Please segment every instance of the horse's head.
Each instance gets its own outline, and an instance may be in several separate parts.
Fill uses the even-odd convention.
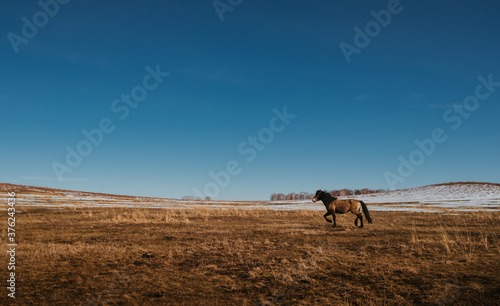
[[[315,195],[312,200],[313,202],[317,202],[320,198],[323,193],[323,191],[321,190],[317,190]]]

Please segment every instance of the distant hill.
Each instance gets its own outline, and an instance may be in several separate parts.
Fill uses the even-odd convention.
[[[425,186],[422,187],[437,186],[444,186],[461,185],[491,185],[500,187],[500,183],[496,183],[480,182],[448,182],[450,183],[433,184]]]
[[[383,203],[420,202],[451,201],[491,199],[500,199],[500,184],[483,182],[449,182],[451,183],[446,183],[430,185],[408,189],[383,192],[384,193],[371,194],[356,196],[355,197],[368,203]]]
[[[114,194],[100,193],[81,191],[68,190],[51,188],[32,186],[24,185],[20,185],[5,183],[0,183],[0,192],[4,193],[14,191],[18,194],[32,194],[54,196],[90,197],[118,198],[130,199],[131,198],[140,198],[151,199],[155,197],[142,197],[126,195],[118,195]]]
[[[354,198],[362,200],[368,203],[422,202],[463,200],[486,199],[500,199],[500,184],[496,183],[478,182],[451,182],[449,183],[436,184],[421,187],[370,194],[360,195],[350,195],[344,198]],[[5,193],[15,191],[18,196],[26,195],[30,197],[37,195],[46,198],[65,198],[84,199],[89,202],[93,200],[118,201],[127,201],[148,200],[159,201],[174,199],[110,194],[68,190],[3,183],[0,183],[0,192]]]

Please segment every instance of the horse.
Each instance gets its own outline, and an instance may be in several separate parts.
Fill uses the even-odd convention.
[[[362,201],[351,199],[345,200],[341,200],[332,196],[328,193],[318,189],[315,195],[312,200],[315,204],[320,199],[324,204],[327,212],[324,216],[325,220],[331,224],[332,221],[326,217],[332,214],[333,221],[333,227],[336,227],[336,220],[335,213],[343,214],[351,212],[357,216],[354,223],[356,227],[358,224],[358,218],[361,222],[359,228],[363,228],[363,219],[360,207],[361,208],[368,222],[371,224],[372,222],[368,209],[365,203]]]

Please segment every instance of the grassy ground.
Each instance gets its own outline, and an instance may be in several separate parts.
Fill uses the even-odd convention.
[[[339,228],[332,228],[318,211],[294,211],[195,209],[166,210],[162,209],[114,208],[57,209],[17,207],[16,230],[18,241],[16,256],[17,304],[65,304],[88,305],[102,304],[269,305],[359,304],[370,305],[417,304],[459,305],[464,304],[493,305],[500,301],[500,212],[481,212],[452,215],[429,213],[371,212],[375,224],[366,224],[364,229],[354,228],[354,215],[338,216]],[[0,256],[2,279],[7,279],[7,255],[3,251]],[[12,303],[4,282],[0,304]],[[6,245],[7,225],[1,228],[1,244]],[[3,210],[0,218],[7,221],[7,214]]]

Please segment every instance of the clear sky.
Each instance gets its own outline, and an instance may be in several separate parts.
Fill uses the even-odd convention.
[[[0,161],[0,182],[99,192],[178,198],[194,194],[229,200],[266,200],[270,194],[345,188],[405,188],[452,181],[479,181],[500,182],[500,17],[500,1],[433,1],[429,0],[353,1],[248,1],[64,1],[44,0],[38,1],[1,1],[0,85],[2,157]]]

